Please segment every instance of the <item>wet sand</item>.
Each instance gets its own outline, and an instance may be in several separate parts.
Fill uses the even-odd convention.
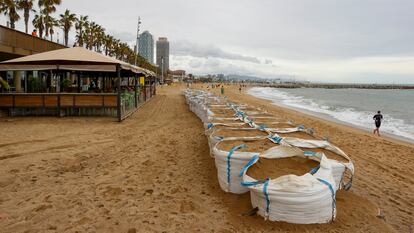
[[[319,132],[326,132],[334,143],[347,152],[355,162],[357,171],[352,191],[348,193],[338,193],[338,218],[334,223],[319,225],[298,225],[266,221],[260,216],[241,216],[251,208],[249,194],[237,195],[224,193],[219,187],[213,159],[209,155],[209,149],[202,122],[187,108],[179,87],[164,87],[158,89],[158,95],[120,125],[111,118],[0,118],[0,232],[223,232],[393,232],[391,226],[397,231],[408,232],[412,220],[414,181],[413,160],[408,157],[414,154],[414,146],[377,138],[362,131],[329,122],[271,105],[267,101],[259,100],[245,94],[232,93],[226,88],[226,94],[249,104],[256,104],[272,113],[284,114],[297,122],[311,125]],[[377,205],[381,208],[385,219],[377,217]],[[355,204],[346,207],[342,204],[350,202]]]

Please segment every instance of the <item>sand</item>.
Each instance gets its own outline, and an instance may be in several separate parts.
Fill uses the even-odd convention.
[[[234,124],[229,123],[229,125],[216,125],[211,129],[216,130],[218,130],[232,128],[250,129],[253,128],[248,124],[238,124],[232,125]]]
[[[366,133],[336,124],[327,123],[318,119],[305,117],[301,114],[289,113],[296,122],[311,124],[320,132],[331,133],[331,139],[353,157],[357,167],[353,191],[337,194],[338,218],[334,223],[319,225],[298,225],[266,221],[260,216],[245,216],[241,214],[251,209],[249,194],[237,195],[224,193],[219,187],[214,162],[209,155],[209,149],[202,122],[188,108],[179,88],[164,87],[157,90],[158,95],[120,125],[111,118],[0,118],[1,141],[0,148],[0,232],[196,232],[393,232],[389,224],[401,232],[408,232],[408,226],[412,223],[413,195],[413,161],[406,158],[414,152],[414,147],[385,139],[378,139]],[[242,95],[231,94],[245,102],[261,106],[284,115],[285,110],[270,106],[267,102]],[[380,207],[386,219],[376,217],[378,210],[376,205]],[[377,147],[378,141],[383,142]]]
[[[261,116],[259,117],[249,116],[249,120],[253,121],[254,122],[262,123],[273,122],[285,122],[288,121],[282,118],[276,117]]]
[[[242,144],[243,144],[247,145],[245,146],[247,147],[239,149],[238,151],[243,152],[255,152],[260,153],[265,151],[273,147],[277,146],[279,145],[274,143],[268,139],[260,139],[258,140],[226,140],[222,141],[217,144],[217,149],[225,151],[229,151],[233,148]]]
[[[217,109],[211,109],[211,111],[215,114],[219,115],[223,115],[234,116],[235,112],[233,109],[221,109],[215,108]]]
[[[255,137],[260,136],[264,137],[269,135],[267,132],[261,131],[257,129],[249,128],[245,129],[222,129],[211,134],[213,136],[219,136],[224,138],[233,137]]]
[[[261,158],[252,166],[247,170],[247,175],[257,180],[263,180],[267,178],[275,179],[281,176],[293,174],[294,175],[301,176],[307,173],[319,165],[319,162],[306,158],[296,157],[272,159]]]
[[[297,132],[287,133],[276,133],[281,137],[287,137],[298,138],[302,139],[315,140],[316,138],[316,137],[310,134],[304,132],[298,131]]]
[[[220,113],[222,114],[218,113],[220,114],[215,114],[212,116],[210,117],[217,118],[235,118],[235,113]]]
[[[299,147],[303,150],[306,151],[320,152],[324,153],[324,154],[327,158],[342,162],[350,162],[347,159],[340,155],[330,150],[329,150],[322,148],[303,148]]]
[[[287,123],[275,123],[269,122],[265,123],[261,122],[256,122],[256,124],[260,126],[264,126],[268,128],[294,128],[295,126],[291,124]]]

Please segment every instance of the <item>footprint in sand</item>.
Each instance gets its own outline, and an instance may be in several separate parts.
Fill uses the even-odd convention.
[[[195,203],[191,201],[182,201],[180,205],[180,212],[183,213],[189,213],[193,212],[198,209]]]
[[[106,196],[112,196],[110,197],[121,195],[122,193],[122,189],[118,187],[109,187],[111,186],[107,187],[105,192],[103,193],[105,197]]]

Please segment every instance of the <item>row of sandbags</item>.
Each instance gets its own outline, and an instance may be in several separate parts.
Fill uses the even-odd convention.
[[[270,220],[304,224],[319,223],[326,223],[334,220],[336,215],[335,195],[338,189],[349,189],[352,183],[352,178],[354,171],[353,163],[344,152],[326,140],[320,139],[313,136],[313,130],[278,117],[268,113],[262,109],[231,102],[228,99],[216,96],[208,92],[187,90],[184,93],[191,110],[205,123],[206,132],[209,142],[211,156],[214,157],[220,186],[224,191],[239,194],[250,192],[252,206],[258,209],[258,214]]]

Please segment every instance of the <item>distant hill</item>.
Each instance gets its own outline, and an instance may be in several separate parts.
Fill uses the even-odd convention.
[[[260,81],[264,81],[265,79],[260,77],[244,75],[229,74],[231,75],[227,75],[226,78],[228,79],[241,81],[242,80]]]

